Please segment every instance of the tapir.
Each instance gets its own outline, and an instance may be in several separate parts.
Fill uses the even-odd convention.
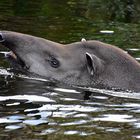
[[[0,42],[11,51],[10,55],[13,60],[23,69],[31,73],[34,73],[38,75],[42,76],[47,79],[54,79],[57,81],[71,85],[91,87],[99,88],[103,88],[128,90],[138,92],[140,91],[140,64],[132,57],[123,50],[115,46],[104,43],[99,41],[91,40],[87,41],[84,39],[81,41],[69,44],[64,45],[64,44],[57,43],[49,40],[34,36],[15,32],[9,31],[0,31]]]

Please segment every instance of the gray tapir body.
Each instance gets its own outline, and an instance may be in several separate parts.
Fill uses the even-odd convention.
[[[1,31],[0,41],[1,41],[3,45],[10,49],[16,56],[14,58],[15,60],[18,59],[22,62],[22,68],[27,70],[30,72],[35,73],[42,76],[60,81],[69,84],[74,85],[87,86],[99,88],[116,88],[123,89],[127,90],[140,91],[140,64],[133,58],[124,51],[114,46],[97,41],[87,41],[83,40],[83,41],[70,44],[64,45],[54,42],[41,38],[19,33],[7,31]]]

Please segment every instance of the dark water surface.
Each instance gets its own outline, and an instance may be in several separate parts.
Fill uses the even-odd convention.
[[[139,93],[129,93],[117,92],[95,89],[86,88],[82,89],[78,87],[72,88],[66,86],[59,83],[53,83],[44,79],[35,78],[24,75],[16,75],[8,72],[9,65],[6,61],[2,52],[7,50],[1,46],[0,49],[1,53],[0,54],[0,140],[52,140],[56,139],[61,140],[80,140],[84,139],[91,140],[135,140],[140,139],[140,97]],[[93,0],[60,0],[62,1],[54,0],[0,0],[0,30],[10,30],[34,35],[42,37],[62,43],[68,43],[81,40],[81,38],[101,40],[108,43],[116,45],[127,51],[140,62],[140,0]]]

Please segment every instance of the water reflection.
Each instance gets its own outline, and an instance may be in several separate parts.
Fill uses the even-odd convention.
[[[1,96],[1,107],[3,113],[1,114],[0,121],[1,124],[5,124],[5,129],[9,130],[26,129],[30,126],[37,126],[36,130],[38,129],[38,135],[43,135],[56,133],[60,134],[63,130],[63,135],[71,135],[88,136],[95,135],[98,131],[103,133],[103,131],[116,133],[118,134],[122,128],[124,123],[137,129],[139,125],[139,120],[137,115],[132,115],[131,112],[135,112],[139,114],[139,107],[140,105],[138,101],[136,104],[136,100],[129,100],[121,99],[119,102],[110,97],[106,95],[98,95],[93,93],[92,100],[79,100],[75,97],[71,96],[71,98],[69,93],[83,94],[73,89],[63,89],[58,87],[53,89],[55,91],[46,91],[45,95],[43,92],[38,95],[32,95],[32,93],[27,95],[22,95],[22,90],[16,89],[16,92],[20,93],[19,95]],[[42,87],[47,82],[41,82],[42,84],[40,85],[40,81],[32,82],[32,85],[39,85]],[[31,81],[26,79],[26,85],[24,85],[24,90],[28,89],[28,86]],[[8,111],[4,112],[4,107]],[[48,128],[46,130],[45,124]],[[60,94],[64,92],[66,94]],[[7,114],[9,111],[9,115]],[[22,85],[24,84],[19,83]]]

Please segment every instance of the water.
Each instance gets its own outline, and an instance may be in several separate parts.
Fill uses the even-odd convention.
[[[76,87],[69,87],[60,83],[56,83],[37,77],[32,77],[25,75],[16,75],[10,72],[9,71],[9,63],[4,58],[4,54],[7,50],[1,46],[0,49],[0,98],[0,139],[9,140],[21,140],[25,139],[30,140],[47,139],[70,140],[75,139],[79,140],[83,139],[94,140],[92,139],[103,140],[116,140],[120,139],[127,140],[133,140],[140,139],[140,97],[139,93],[129,93],[118,91],[111,91],[96,89]],[[61,1],[53,0],[39,0],[33,1],[23,0],[14,1],[10,0],[0,0],[0,30],[9,30],[21,32],[38,36],[62,43],[68,43],[81,40],[82,38],[91,39],[95,39],[119,46],[138,60],[140,62],[140,24],[140,15],[139,13],[140,5],[139,1],[129,0],[119,1],[105,0],[82,0],[78,1],[74,0],[65,0]]]

